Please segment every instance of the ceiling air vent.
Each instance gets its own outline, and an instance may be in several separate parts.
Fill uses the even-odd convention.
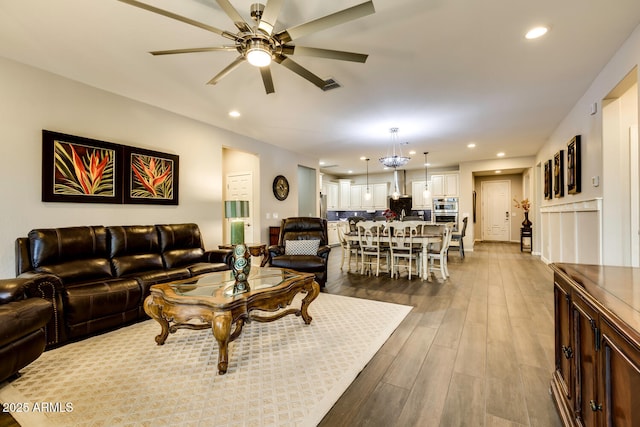
[[[327,91],[341,87],[341,85],[333,78],[329,78],[325,80],[325,84],[323,88],[322,89],[323,91]]]

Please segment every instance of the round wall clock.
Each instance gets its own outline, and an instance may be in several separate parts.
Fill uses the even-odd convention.
[[[289,193],[289,184],[287,179],[283,175],[279,175],[274,178],[273,184],[273,192],[275,197],[279,200],[284,200],[288,197]]]

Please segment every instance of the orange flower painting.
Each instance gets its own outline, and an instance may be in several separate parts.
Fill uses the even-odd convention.
[[[174,182],[174,166],[172,160],[150,156],[135,154],[131,154],[131,185],[130,194],[132,198],[153,199],[164,199],[171,200],[174,196],[174,190],[173,186]]]
[[[106,196],[111,196],[115,195],[114,178],[115,150],[106,149],[59,141],[55,140],[54,145],[54,194],[61,195]]]

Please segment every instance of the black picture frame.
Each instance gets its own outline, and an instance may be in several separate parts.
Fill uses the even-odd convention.
[[[546,200],[552,199],[552,160],[548,160],[544,165],[544,196]]]
[[[123,150],[121,145],[108,142],[77,136],[42,129],[42,175],[41,196],[43,202],[102,203],[114,203],[119,204],[123,202],[122,172],[122,163]]]
[[[564,197],[564,150],[560,150],[554,155],[553,172],[553,179],[554,197],[559,198]]]
[[[581,192],[581,135],[576,135],[571,139],[567,145],[567,190],[568,194],[577,194]]]
[[[133,204],[179,205],[179,156],[171,154],[146,149],[124,146],[124,204]]]

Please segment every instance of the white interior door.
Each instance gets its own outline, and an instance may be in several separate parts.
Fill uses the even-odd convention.
[[[250,243],[260,241],[259,237],[253,235],[255,229],[252,226],[255,207],[253,197],[252,172],[243,172],[241,173],[235,173],[227,175],[227,195],[225,200],[245,200],[249,201],[249,217],[244,219],[245,238],[245,242]],[[229,241],[230,231],[229,223],[226,224],[226,231],[227,241]]]
[[[510,213],[511,209],[510,192],[510,181],[483,181],[481,186],[482,196],[482,216],[483,240],[492,241],[510,241]]]

